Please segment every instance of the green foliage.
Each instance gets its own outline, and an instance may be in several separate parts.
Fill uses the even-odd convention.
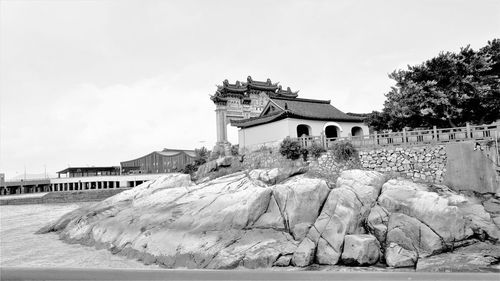
[[[195,158],[193,162],[186,165],[181,171],[182,173],[189,174],[194,174],[198,169],[198,167],[206,163],[208,160],[210,152],[204,147],[202,147],[198,149],[195,149]]]
[[[198,149],[195,149],[195,158],[194,162],[196,166],[199,166],[207,162],[209,157],[210,152],[204,147],[202,147]]]
[[[388,76],[397,82],[386,95],[383,112],[372,112],[365,122],[376,130],[387,129],[400,130],[404,127],[416,128],[421,127],[430,128],[434,125],[441,127],[447,127],[464,126],[466,122],[477,124],[491,123],[500,118],[500,39],[495,39],[488,42],[487,46],[475,51],[468,46],[461,49],[459,53],[447,52],[442,52],[438,56],[426,61],[419,65],[409,66],[407,70],[396,70]]]
[[[299,159],[301,156],[305,158],[307,155],[307,150],[301,148],[301,147],[298,141],[291,140],[288,136],[281,142],[279,150],[280,154],[289,159],[294,160]]]
[[[181,170],[182,173],[187,174],[194,174],[197,170],[199,166],[197,166],[197,165],[193,163],[190,163],[188,164],[184,167],[185,168]]]
[[[330,149],[333,151],[333,154],[336,159],[336,160],[345,161],[349,160],[355,153],[355,151],[354,147],[351,142],[345,141],[338,141],[334,142]]]
[[[238,156],[239,154],[239,146],[237,143],[236,145],[232,145],[231,148],[231,155],[234,156]]]
[[[326,152],[326,151],[323,147],[323,146],[315,142],[313,144],[307,148],[308,154],[309,155],[315,158],[316,158],[320,157],[322,153]]]

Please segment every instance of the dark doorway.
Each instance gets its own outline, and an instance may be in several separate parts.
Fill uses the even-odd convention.
[[[362,128],[355,126],[356,127],[352,127],[351,131],[351,135],[354,136],[363,136],[363,132]]]
[[[301,124],[297,126],[297,137],[302,137],[303,135],[307,136],[311,135],[310,134],[309,126],[302,124]]]
[[[325,128],[325,134],[326,138],[337,138],[339,136],[338,132],[338,128],[336,126],[330,125]]]

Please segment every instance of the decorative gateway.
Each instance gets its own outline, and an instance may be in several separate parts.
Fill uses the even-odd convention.
[[[283,90],[281,85],[274,83],[269,79],[265,82],[253,80],[251,76],[247,76],[247,82],[242,82],[238,81],[234,84],[230,84],[227,79],[223,81],[222,85],[217,86],[216,93],[210,97],[216,106],[216,116],[217,142],[215,150],[222,149],[229,151],[229,144],[227,140],[227,125],[234,120],[241,120],[259,116],[264,108],[267,104],[270,98],[275,97],[297,98],[299,92],[293,92],[288,86],[287,90]]]

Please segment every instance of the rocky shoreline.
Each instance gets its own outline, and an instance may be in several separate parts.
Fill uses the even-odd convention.
[[[289,267],[313,268],[318,265],[370,266],[414,269],[418,271],[499,271],[500,251],[500,228],[495,224],[499,200],[492,194],[486,205],[478,198],[457,193],[441,185],[424,185],[401,179],[390,179],[376,171],[350,170],[341,173],[335,185],[328,185],[325,180],[302,174],[305,169],[293,168],[260,169],[239,172],[197,184],[191,181],[189,175],[171,174],[123,192],[87,208],[78,209],[65,215],[55,222],[39,230],[37,233],[58,232],[61,239],[69,243],[76,243],[108,249],[112,252],[150,264],[154,263],[169,268],[202,268],[213,269]]]

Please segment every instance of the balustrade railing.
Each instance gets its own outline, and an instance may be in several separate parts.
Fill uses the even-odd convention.
[[[490,125],[486,125],[470,126],[468,123],[466,127],[448,128],[443,128],[439,129],[435,127],[429,130],[416,130],[410,131],[404,130],[400,132],[378,133],[362,136],[356,136],[328,138],[324,135],[318,136],[306,136],[294,139],[300,142],[302,147],[308,147],[315,143],[320,145],[327,149],[332,146],[335,141],[350,141],[354,147],[380,146],[397,145],[420,145],[432,143],[442,143],[471,140],[491,140],[500,138],[500,123],[495,123]]]

